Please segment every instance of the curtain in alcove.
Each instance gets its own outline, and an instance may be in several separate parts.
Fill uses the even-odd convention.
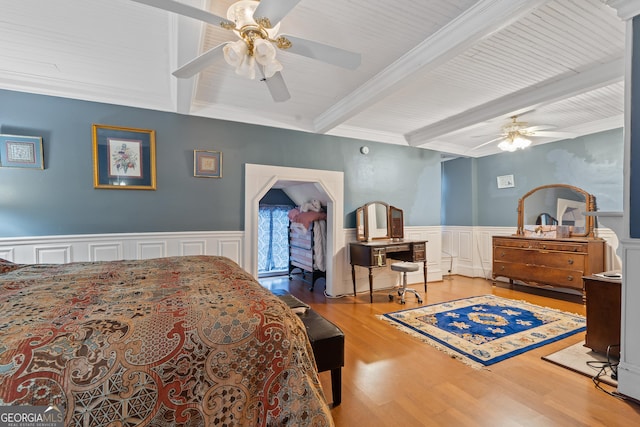
[[[287,272],[289,264],[289,254],[288,231],[289,223],[288,212],[291,208],[290,206],[259,206],[258,229],[258,275],[262,274],[282,272]]]

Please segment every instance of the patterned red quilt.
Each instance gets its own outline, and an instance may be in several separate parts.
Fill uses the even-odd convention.
[[[232,261],[223,257],[195,256],[133,261],[74,263],[62,265],[17,265],[0,261],[0,405],[57,405],[66,409],[65,425],[88,426],[187,426],[333,425],[332,419],[319,382],[311,349],[302,322],[281,302]]]

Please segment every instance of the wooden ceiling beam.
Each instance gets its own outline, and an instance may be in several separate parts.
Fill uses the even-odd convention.
[[[553,78],[549,81],[529,87],[478,106],[435,123],[405,134],[405,138],[410,146],[421,146],[436,138],[481,122],[503,116],[517,115],[535,108],[539,106],[567,98],[623,80],[624,76],[624,58],[619,58],[606,63],[597,65],[589,69],[562,79]]]
[[[385,69],[320,115],[314,121],[314,130],[318,133],[326,133],[337,126],[409,83],[416,74],[432,70],[463,52],[481,40],[510,25],[549,0],[481,0],[463,13]]]

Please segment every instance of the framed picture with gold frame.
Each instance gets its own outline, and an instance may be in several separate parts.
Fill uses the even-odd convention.
[[[92,124],[94,176],[94,188],[107,189],[156,190],[156,167],[155,130],[140,129],[96,124]]]
[[[222,178],[222,153],[217,151],[194,150],[194,176],[197,177],[218,178]]]

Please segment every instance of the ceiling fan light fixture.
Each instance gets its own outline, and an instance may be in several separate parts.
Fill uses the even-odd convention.
[[[235,70],[238,75],[248,78],[252,80],[256,78],[255,62],[255,58],[250,55],[245,55],[239,67]]]
[[[532,142],[518,131],[513,131],[508,134],[506,138],[498,144],[498,148],[504,151],[513,152],[519,149],[524,149],[531,145]]]
[[[265,78],[271,78],[277,71],[282,71],[283,67],[281,63],[276,58],[276,48],[268,41],[261,39],[254,40],[254,56],[257,63],[263,66]]]
[[[255,79],[255,58],[249,54],[249,50],[247,44],[242,40],[238,40],[238,41],[226,44],[223,48],[223,53],[225,61],[235,69],[236,74],[246,77],[250,79]]]
[[[269,38],[274,39],[280,29],[280,23],[278,23],[274,26],[270,28],[270,22],[268,27],[261,25],[265,22],[262,18],[257,23],[254,17],[254,13],[259,4],[259,1],[249,0],[241,0],[231,5],[227,11],[227,19],[235,23],[236,29],[234,32],[241,38],[243,30],[252,29],[256,31],[265,31]]]
[[[518,149],[524,149],[531,145],[531,140],[528,139],[521,135],[519,135],[515,137],[513,141],[513,145]]]
[[[247,55],[248,51],[248,48],[246,44],[243,40],[236,40],[238,41],[227,43],[223,48],[223,52],[224,58],[227,63],[233,67],[238,68],[241,64],[243,60]]]
[[[514,152],[517,148],[509,140],[505,139],[498,144],[498,148],[499,148],[503,151]]]

